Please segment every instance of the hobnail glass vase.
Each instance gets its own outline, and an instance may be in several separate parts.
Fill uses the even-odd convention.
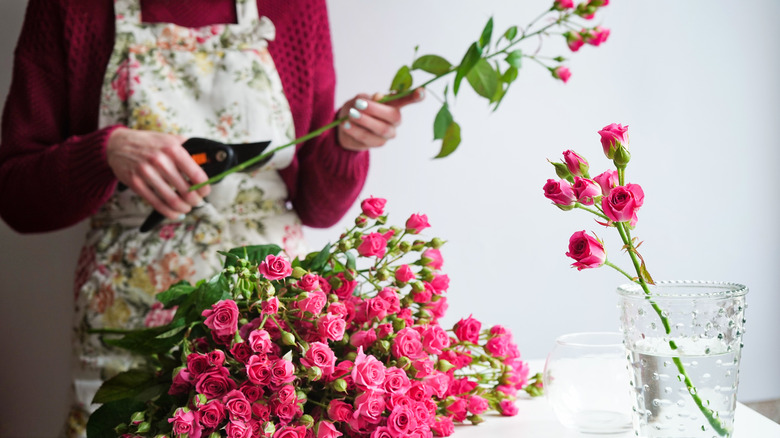
[[[670,281],[648,286],[650,295],[639,284],[629,284],[618,287],[621,327],[628,356],[633,396],[633,419],[635,435],[648,438],[712,437],[730,437],[733,427],[742,339],[744,331],[747,287],[739,284],[701,281]]]

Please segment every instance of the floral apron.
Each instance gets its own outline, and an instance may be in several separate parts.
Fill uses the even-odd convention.
[[[216,252],[248,244],[276,243],[292,256],[306,253],[299,218],[288,206],[286,187],[276,170],[288,166],[293,158],[294,147],[277,152],[269,163],[250,173],[234,173],[213,186],[204,206],[194,209],[183,221],[168,221],[143,234],[137,229],[153,209],[131,190],[117,191],[93,218],[79,260],[75,279],[76,307],[73,376],[75,403],[66,429],[69,436],[83,436],[85,419],[96,407],[90,401],[102,381],[135,364],[133,357],[107,346],[86,330],[97,328],[138,328],[165,324],[173,315],[155,302],[155,295],[182,279],[193,283],[217,273],[224,261]],[[259,16],[255,0],[236,0],[238,24],[221,24],[191,29],[167,23],[142,23],[139,0],[115,0],[116,42],[107,69],[102,91],[99,126],[104,127],[119,123],[134,129],[159,131],[189,137],[203,137],[227,143],[241,143],[271,140],[273,146],[289,142],[294,136],[293,120],[278,74],[267,49],[267,42],[275,37],[275,28],[268,18]]]

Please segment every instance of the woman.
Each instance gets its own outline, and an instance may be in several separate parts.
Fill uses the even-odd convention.
[[[0,191],[0,216],[18,232],[41,232],[67,227],[89,217],[91,226],[78,263],[76,283],[76,360],[74,367],[75,402],[69,434],[82,434],[92,396],[102,380],[126,368],[131,360],[86,333],[88,329],[151,326],[164,323],[171,314],[154,306],[154,295],[180,280],[195,281],[215,273],[222,263],[216,251],[246,244],[277,243],[292,257],[304,249],[300,226],[327,227],[338,221],[354,201],[363,184],[368,168],[368,149],[385,144],[400,121],[399,107],[423,97],[419,94],[389,106],[358,95],[334,114],[333,97],[335,83],[325,0],[116,0],[30,0],[15,57],[13,82],[4,111],[0,167],[0,185],[16,189]],[[228,143],[269,141],[278,146],[349,113],[350,121],[304,144],[278,152],[268,164],[249,173],[234,174],[215,185],[189,193],[188,186],[205,181],[207,176],[181,145],[189,137],[203,137]],[[139,233],[138,226],[154,208],[169,219],[148,233]],[[116,190],[119,182],[131,190]]]

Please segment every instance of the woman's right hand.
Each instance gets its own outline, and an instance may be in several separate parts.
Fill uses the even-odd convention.
[[[149,131],[143,131],[121,127],[116,129],[110,134],[106,149],[107,160],[117,179],[151,204],[154,209],[168,218],[174,220],[187,213],[194,207],[202,203],[204,197],[210,193],[210,186],[205,186],[195,191],[188,191],[191,185],[205,182],[208,178],[206,174],[192,158],[182,145],[185,139],[180,136]]]

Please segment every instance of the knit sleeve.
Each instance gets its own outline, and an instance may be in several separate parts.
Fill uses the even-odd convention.
[[[105,157],[105,145],[113,127],[76,135],[71,132],[70,120],[78,116],[72,113],[75,106],[70,102],[68,73],[69,61],[65,28],[66,6],[61,3],[65,0],[29,0],[22,31],[15,51],[12,82],[3,112],[0,151],[0,216],[15,230],[25,233],[50,231],[73,225],[95,212],[112,194],[116,181]]]
[[[290,184],[290,170],[281,173],[288,183],[292,203],[303,223],[308,226],[322,228],[331,226],[340,220],[355,201],[365,181],[369,166],[369,152],[355,152],[347,150],[339,146],[334,129],[324,134],[303,144],[298,148],[296,156],[297,168],[294,184]],[[296,38],[300,41],[302,33],[306,35],[305,49],[310,56],[301,80],[312,85],[309,98],[311,115],[310,121],[304,126],[297,124],[302,117],[296,117],[296,130],[299,137],[333,121],[335,116],[334,106],[335,76],[328,16],[325,0],[314,0],[295,14],[305,14],[308,27],[292,28],[287,30],[298,34]],[[290,87],[285,90],[290,100],[303,98]],[[301,59],[299,54],[290,55],[290,60]]]

